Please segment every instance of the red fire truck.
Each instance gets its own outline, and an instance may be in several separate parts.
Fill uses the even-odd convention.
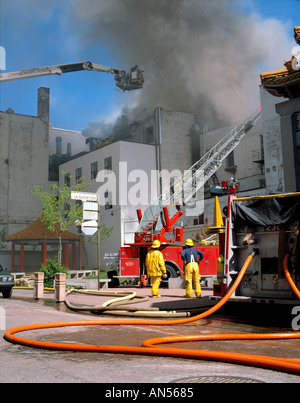
[[[183,262],[181,258],[181,253],[184,248],[184,242],[183,233],[184,227],[175,226],[177,220],[181,217],[183,213],[178,211],[171,220],[169,217],[168,209],[163,207],[164,223],[160,231],[156,233],[150,231],[138,232],[135,235],[135,243],[128,244],[120,249],[120,277],[135,277],[139,278],[145,274],[145,261],[146,255],[154,240],[159,240],[161,244],[160,250],[163,254],[167,270],[168,278],[183,277]],[[213,276],[217,276],[217,261],[219,254],[219,246],[215,245],[209,246],[194,246],[199,249],[204,253],[205,257],[200,263],[200,271],[202,275]],[[137,210],[139,221],[141,220],[141,211]],[[171,234],[174,236],[168,237],[167,234]]]

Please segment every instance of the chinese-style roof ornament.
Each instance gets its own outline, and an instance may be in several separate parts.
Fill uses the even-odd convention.
[[[294,28],[295,34],[295,40],[299,46],[300,44],[300,26]]]
[[[300,97],[300,46],[295,46],[292,50],[292,58],[284,63],[285,69],[277,70],[261,74],[261,82],[263,87],[271,94],[278,97],[283,97],[291,99]],[[300,45],[300,26],[294,28],[294,35],[297,45]]]

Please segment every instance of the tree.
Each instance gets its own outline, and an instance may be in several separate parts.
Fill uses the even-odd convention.
[[[100,239],[102,243],[107,242],[108,239],[111,235],[114,229],[114,226],[110,227],[108,227],[104,224],[101,224],[100,227]],[[97,233],[87,239],[91,244],[96,245],[97,243],[98,234]]]
[[[53,231],[57,236],[59,240],[58,259],[59,264],[61,264],[62,256],[62,233],[67,230],[77,221],[82,221],[82,205],[77,203],[72,204],[71,195],[71,191],[80,191],[91,184],[84,184],[82,177],[74,185],[70,185],[72,177],[69,172],[62,172],[65,178],[64,185],[62,188],[55,184],[51,184],[49,192],[43,191],[43,187],[39,185],[34,186],[33,194],[41,198],[43,209],[42,221],[50,231]]]

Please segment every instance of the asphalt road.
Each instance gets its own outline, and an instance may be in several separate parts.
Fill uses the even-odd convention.
[[[37,301],[31,298],[33,292],[17,290],[11,299],[0,298],[0,378],[2,382],[17,383],[101,383],[104,388],[116,383],[137,384],[141,383],[166,384],[184,383],[188,384],[238,382],[247,383],[257,382],[274,383],[300,383],[300,376],[269,370],[240,365],[185,359],[114,354],[70,352],[64,352],[36,349],[12,344],[3,339],[5,330],[17,326],[39,323],[63,321],[90,320],[108,318],[89,313],[80,313],[71,311],[65,307],[64,303],[56,303],[51,293],[45,294],[44,299]],[[209,333],[267,332],[287,330],[291,332],[289,315],[275,307],[267,311],[263,309],[252,310],[231,308],[229,304],[224,311],[206,319],[185,325],[157,326],[94,326],[30,331],[24,337],[56,342],[95,344],[128,345],[140,346],[142,341],[149,338],[171,335]],[[211,342],[193,343],[193,348],[240,352],[300,359],[300,340],[285,341],[235,342]],[[148,304],[168,306],[191,303],[196,305],[197,299],[187,301],[181,298],[182,290],[165,290],[166,296],[158,300],[149,300]],[[137,292],[147,294],[150,290],[145,289]],[[73,302],[79,301],[74,295]],[[83,303],[91,303],[90,300]]]

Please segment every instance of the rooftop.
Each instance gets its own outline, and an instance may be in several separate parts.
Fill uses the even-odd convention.
[[[261,74],[261,82],[263,86],[271,95],[279,97],[283,97],[291,99],[300,97],[300,70],[295,70],[292,66],[293,59],[295,59],[294,55],[291,60],[285,62],[284,64],[285,68],[264,73]],[[294,35],[296,43],[300,46],[300,26],[294,28]]]
[[[42,221],[42,217],[39,217],[38,219],[28,226],[22,230],[12,235],[6,237],[6,241],[20,241],[37,240],[41,240],[45,241],[50,240],[59,240],[57,233],[49,230]],[[80,236],[68,231],[64,231],[62,234],[62,240],[76,241],[80,241]]]

